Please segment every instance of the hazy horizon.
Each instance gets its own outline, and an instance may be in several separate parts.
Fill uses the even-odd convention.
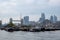
[[[39,20],[39,19],[41,15],[41,13],[45,13],[46,17],[46,19],[49,19],[51,15],[55,15],[59,18],[57,19],[60,20],[60,0],[0,0],[0,19],[4,22],[2,23],[8,22],[9,18],[13,17],[11,18],[15,19],[19,19],[21,13],[23,17],[26,16],[30,16],[30,20],[33,20],[31,21],[35,20],[35,21]]]

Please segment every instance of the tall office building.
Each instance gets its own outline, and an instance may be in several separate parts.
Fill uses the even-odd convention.
[[[45,20],[45,14],[43,12],[41,15],[42,20]]]
[[[23,25],[29,25],[29,16],[25,16],[23,20]]]
[[[50,20],[52,23],[56,23],[57,21],[57,16],[53,15],[55,16],[51,16],[50,19]]]
[[[57,21],[57,16],[54,15],[54,23],[58,22]]]
[[[39,20],[40,24],[41,23],[45,20],[45,14],[43,13],[42,12],[41,17]]]
[[[50,20],[53,24],[54,19],[53,15],[52,17],[51,15]]]

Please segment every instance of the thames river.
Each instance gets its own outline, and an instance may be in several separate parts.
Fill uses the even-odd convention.
[[[20,31],[14,32],[7,32],[3,30],[2,32],[0,29],[0,40],[60,40],[60,31],[53,31],[47,32],[49,31],[45,32],[24,32]]]

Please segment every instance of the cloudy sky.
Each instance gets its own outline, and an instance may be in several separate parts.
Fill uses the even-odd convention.
[[[60,0],[0,0],[0,19],[4,21],[2,22],[7,22],[9,18],[13,17],[11,18],[15,19],[19,19],[20,15],[22,15],[22,17],[27,15],[28,16],[30,17],[30,20],[35,20],[36,21],[41,17],[41,13],[45,13],[46,17],[46,19],[50,19],[48,18],[52,15],[56,15],[58,18],[59,21],[60,19]]]

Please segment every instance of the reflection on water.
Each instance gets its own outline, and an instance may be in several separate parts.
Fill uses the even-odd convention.
[[[0,40],[60,40],[60,31],[56,31],[44,32],[24,32],[20,31],[16,32],[11,32],[1,31],[0,29]]]

